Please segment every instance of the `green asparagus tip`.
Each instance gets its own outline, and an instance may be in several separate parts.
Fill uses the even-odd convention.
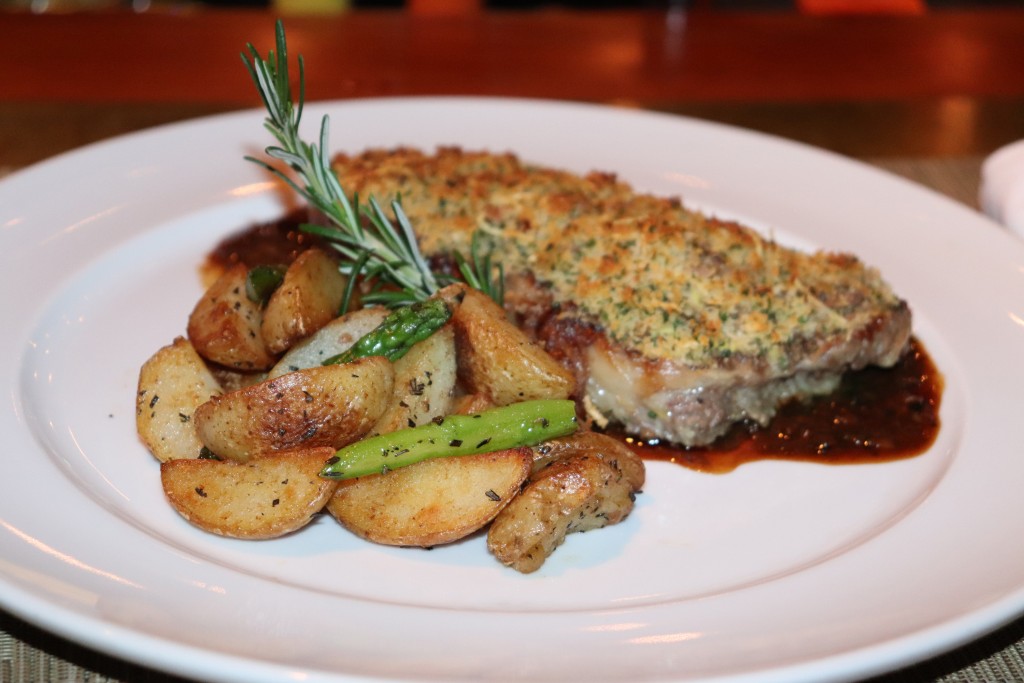
[[[452,311],[442,299],[431,299],[422,302],[418,302],[395,310],[382,321],[379,326],[359,339],[348,350],[324,360],[322,365],[340,364],[350,362],[358,358],[377,355],[383,356],[392,362],[402,357],[417,343],[426,339],[443,326],[451,317]]]

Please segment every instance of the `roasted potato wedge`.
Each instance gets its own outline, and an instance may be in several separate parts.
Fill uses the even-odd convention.
[[[455,541],[480,529],[493,519],[515,496],[529,472],[532,456],[529,449],[512,449],[477,455],[432,459],[382,474],[342,481],[325,508],[346,528],[368,540],[385,545],[429,547]]]
[[[281,284],[271,296],[263,312],[260,331],[264,342],[270,353],[278,354],[291,347],[294,343],[311,335],[336,317],[342,302],[348,278],[339,271],[337,263],[321,249],[311,248],[299,254],[288,268]]]
[[[217,456],[244,461],[260,453],[303,447],[328,446],[339,448],[364,436],[387,409],[393,392],[394,372],[392,364],[383,357],[368,357],[346,364],[315,367],[288,374],[211,399],[196,410],[194,420],[200,440]]]
[[[188,320],[187,335],[197,352],[205,359],[235,369],[245,371],[266,370],[274,364],[275,357],[264,344],[261,332],[262,312],[258,303],[249,299],[246,292],[247,267],[240,263],[228,269],[206,292],[193,309]]]
[[[165,461],[173,459],[198,457],[203,445],[196,432],[193,422],[193,415],[197,407],[223,391],[218,381],[187,339],[178,336],[173,343],[158,350],[140,369],[136,402],[136,414],[137,430],[144,443],[158,460]]]
[[[569,397],[575,383],[573,376],[553,359],[542,347],[532,341],[508,320],[503,309],[487,296],[477,290],[466,289],[461,302],[455,310],[453,320],[459,357],[459,378],[470,393],[486,393],[498,407],[520,401],[539,399],[564,399]]]
[[[608,437],[598,434],[588,437],[584,433],[549,442],[540,448],[529,480],[518,495],[495,518],[488,531],[487,542],[489,550],[502,563],[524,573],[536,571],[570,533],[590,530],[621,522],[633,508],[636,493],[644,481],[643,463],[631,450]]]
[[[286,352],[268,374],[268,378],[272,378],[302,369],[319,366],[326,360],[349,349],[356,341],[377,327],[388,314],[388,310],[382,307],[356,310],[334,319],[309,337],[297,343]]]
[[[426,339],[416,344],[401,358],[394,362],[395,376],[394,391],[389,408],[384,415],[374,426],[370,433],[381,434],[416,426],[447,414],[456,382],[456,367],[454,334],[452,328],[446,325]]]
[[[578,456],[587,455],[596,457],[606,462],[618,471],[633,491],[639,491],[644,485],[646,472],[643,460],[631,448],[621,441],[605,434],[591,431],[581,430],[571,435],[549,440],[534,449],[534,462],[532,468],[534,474],[552,462]]]
[[[192,524],[208,532],[225,536],[248,539],[264,539],[278,537],[303,527],[322,509],[335,490],[338,482],[322,478],[318,474],[324,463],[334,452],[332,448],[321,447],[292,451],[283,451],[254,458],[245,463],[209,459],[168,461],[161,465],[161,481],[166,497],[176,511]]]

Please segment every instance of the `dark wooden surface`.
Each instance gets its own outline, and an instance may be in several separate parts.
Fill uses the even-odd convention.
[[[291,52],[306,57],[308,99],[427,94],[463,94],[554,98],[616,103],[730,123],[812,143],[854,157],[983,155],[1024,134],[1024,4],[1021,9],[937,10],[918,16],[808,16],[793,12],[564,11],[552,10],[487,12],[457,17],[416,16],[396,10],[356,11],[334,16],[286,16]],[[0,33],[4,38],[3,74],[0,80],[0,165],[24,165],[87,142],[129,130],[260,104],[238,56],[249,41],[263,51],[273,46],[273,12],[254,10],[226,10],[187,6],[142,13],[115,11],[68,14],[0,13]]]
[[[706,118],[776,133],[855,156],[983,154],[1024,135],[1024,5],[1022,9],[936,10],[920,16],[807,16],[792,12],[558,11],[488,12],[458,17],[418,17],[399,11],[357,11],[333,16],[287,16],[290,49],[306,58],[308,95],[311,100],[417,94],[487,95],[568,99],[650,108]],[[58,14],[0,13],[0,35],[4,35],[3,74],[0,83],[0,163],[24,163],[109,134],[203,114],[259,105],[238,55],[250,40],[263,52],[273,45],[274,14],[268,11],[204,9],[188,6],[145,13],[117,12]]]
[[[289,17],[289,47],[307,57],[309,90],[316,99],[396,94],[478,94],[631,102],[662,107],[691,102],[904,100],[943,97],[1024,97],[1024,10],[936,11],[924,16],[807,16],[794,13],[565,11],[493,12],[457,17],[418,17],[398,11],[355,12],[327,17]],[[252,91],[240,76],[238,54],[249,40],[262,50],[272,46],[272,19],[268,12],[191,9],[174,12],[43,15],[19,14],[0,15],[0,30],[5,40],[2,100],[252,104]]]

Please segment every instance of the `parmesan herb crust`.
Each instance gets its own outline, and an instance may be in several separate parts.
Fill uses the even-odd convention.
[[[694,366],[728,364],[738,356],[757,359],[764,366],[786,373],[801,348],[843,338],[870,322],[864,317],[904,305],[874,270],[847,254],[808,254],[781,246],[750,229],[685,209],[679,201],[639,194],[610,174],[594,173],[584,176],[526,165],[514,156],[443,148],[433,155],[410,149],[373,150],[354,157],[338,156],[333,163],[343,185],[362,195],[399,196],[426,255],[469,250],[473,232],[479,229],[489,238],[507,273],[529,272],[549,287],[555,302],[575,304],[580,315],[601,327],[612,341],[656,361],[663,359]]]

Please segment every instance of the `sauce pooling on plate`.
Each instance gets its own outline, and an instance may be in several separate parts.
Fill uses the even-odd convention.
[[[292,212],[278,220],[258,224],[229,235],[218,244],[207,256],[203,269],[215,274],[241,261],[250,267],[262,265],[290,264],[297,257],[298,253],[313,246],[325,246],[325,241],[314,235],[302,232],[300,228],[302,224],[308,222],[308,212],[300,209]]]
[[[934,442],[940,428],[939,411],[943,383],[941,375],[920,342],[913,338],[909,350],[894,367],[886,369],[874,367],[848,373],[834,393],[806,402],[795,402],[784,406],[770,423],[762,428],[740,425],[709,447],[683,448],[644,442],[621,435],[644,459],[669,461],[704,472],[726,473],[746,462],[769,459],[799,460],[828,464],[853,464],[876,463],[908,458],[925,452]]]

